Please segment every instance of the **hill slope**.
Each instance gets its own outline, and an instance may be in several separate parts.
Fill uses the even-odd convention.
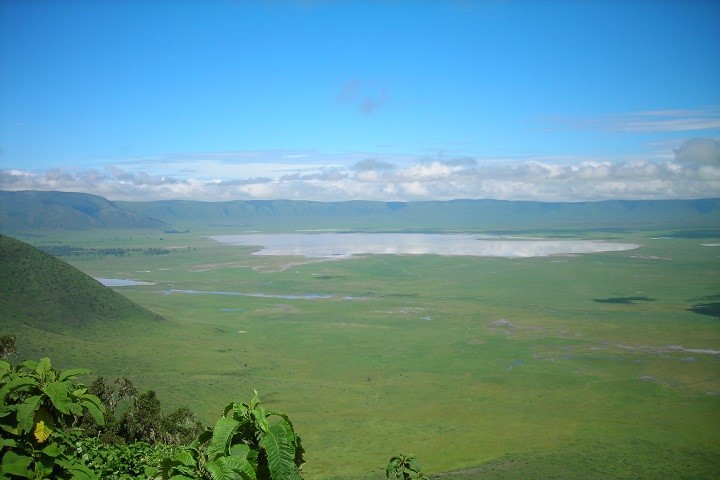
[[[579,228],[665,228],[720,227],[720,199],[704,199],[700,200],[614,201],[566,203],[484,200],[427,201],[419,202],[374,202],[370,201],[324,202],[278,200],[266,201],[201,202],[191,201],[116,202],[119,206],[184,228],[223,227],[264,230],[315,229],[325,228],[371,230],[513,229],[532,228],[556,229]]]
[[[0,319],[4,327],[12,324],[30,326],[48,332],[81,334],[90,333],[100,326],[110,323],[116,324],[130,322],[156,322],[162,318],[136,304],[68,264],[25,243],[0,234]]]
[[[25,191],[14,192],[0,191],[0,231],[8,233],[43,229],[58,230],[82,230],[92,228],[166,228],[171,227],[161,221],[119,207],[114,203],[102,197],[80,193]]]
[[[576,203],[484,200],[470,200],[395,202],[361,201],[327,202],[284,200],[262,200],[217,202],[183,201],[112,202],[97,196],[79,193],[26,191],[20,192],[0,191],[0,233],[26,233],[43,229],[76,230],[95,228],[143,228],[170,230],[185,229],[236,229],[274,231],[286,231],[302,229],[340,229],[378,231],[387,230],[466,230],[610,228],[720,228],[720,199],[580,202]]]

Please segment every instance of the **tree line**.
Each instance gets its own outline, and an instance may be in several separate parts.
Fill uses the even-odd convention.
[[[159,247],[139,248],[122,248],[118,247],[112,248],[103,248],[81,247],[66,245],[38,245],[37,248],[49,254],[57,257],[80,256],[114,256],[119,257],[132,254],[151,255],[165,255],[173,252],[169,249]]]

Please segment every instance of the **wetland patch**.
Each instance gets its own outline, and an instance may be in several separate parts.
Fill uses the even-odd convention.
[[[105,286],[110,287],[135,286],[143,286],[156,285],[156,283],[154,282],[139,281],[130,279],[104,278],[94,278],[99,282]]]
[[[364,299],[359,297],[345,296],[337,296],[330,294],[319,293],[297,294],[278,294],[256,293],[249,293],[229,291],[218,291],[186,289],[167,289],[158,292],[167,295],[183,294],[198,295],[215,295],[238,296],[274,299],[305,300],[332,299],[349,300],[359,300]]]

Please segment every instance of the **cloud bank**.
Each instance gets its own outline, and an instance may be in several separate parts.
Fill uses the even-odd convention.
[[[355,153],[279,152],[275,151],[214,153],[155,157],[105,165],[101,168],[74,171],[58,169],[38,172],[26,170],[0,170],[0,190],[49,190],[86,192],[117,200],[136,200],[188,199],[210,201],[261,199],[295,199],[323,201],[363,200],[396,201],[467,199],[489,198],[511,200],[560,201],[591,201],[613,199],[659,199],[716,197],[720,195],[720,140],[711,138],[696,138],[685,141],[668,158],[615,160],[563,158],[431,158],[402,155]]]
[[[576,118],[572,117],[557,117],[545,119],[550,125],[561,126],[565,128],[569,127],[573,129],[631,133],[659,133],[716,130],[720,127],[720,106],[710,106],[696,109],[681,109],[657,110],[627,113],[609,116]]]

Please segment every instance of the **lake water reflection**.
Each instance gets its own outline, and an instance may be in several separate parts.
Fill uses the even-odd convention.
[[[340,258],[363,254],[425,255],[503,257],[539,257],[551,255],[591,253],[630,250],[641,246],[636,244],[617,243],[589,240],[560,240],[508,238],[469,234],[374,233],[293,233],[289,234],[252,234],[211,236],[213,240],[232,245],[255,246],[261,247],[253,255],[320,257],[318,258]]]
[[[155,285],[155,282],[150,282],[140,281],[128,279],[106,278],[94,278],[99,282],[105,286],[111,287],[130,286],[140,286]]]

